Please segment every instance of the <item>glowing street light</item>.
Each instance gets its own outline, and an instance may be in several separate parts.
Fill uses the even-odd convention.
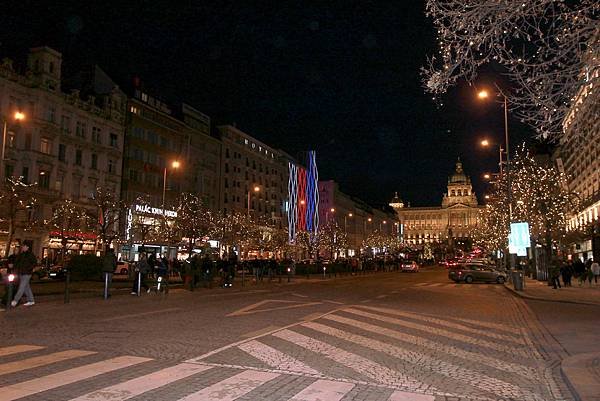
[[[483,176],[484,179],[489,180],[491,176],[490,175],[489,173],[485,173]]]
[[[248,190],[247,197],[247,212],[248,218],[250,215],[251,197],[251,192],[252,191]],[[260,187],[257,185],[255,185],[252,189],[253,192],[256,193],[260,192]],[[302,200],[301,202],[303,202]]]
[[[165,215],[164,211],[165,207],[166,185],[167,187],[167,168],[165,165],[163,173],[163,186],[162,203],[161,207],[163,212],[163,216]],[[177,170],[181,165],[181,164],[178,160],[174,160],[171,164],[171,166],[173,170]]]
[[[4,180],[4,166],[6,146],[7,133],[7,129],[8,121],[4,118],[3,125],[2,146],[1,150],[0,161],[0,178]],[[13,119],[17,122],[23,121],[26,117],[24,113],[20,111],[16,111],[13,116]]]
[[[478,92],[477,96],[481,99],[487,99],[489,96],[489,92],[486,90],[482,90]]]

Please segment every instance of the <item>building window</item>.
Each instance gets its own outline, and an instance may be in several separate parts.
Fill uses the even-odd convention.
[[[55,182],[55,190],[59,192],[60,193],[62,193],[63,185],[64,174],[59,174]]]
[[[50,106],[48,109],[47,114],[47,120],[50,122],[54,123],[56,120],[56,109],[54,106]]]
[[[58,157],[59,161],[64,162],[66,162],[66,145],[64,144],[59,144],[58,155]]]
[[[24,149],[27,150],[31,150],[32,142],[32,137],[31,132],[25,132],[24,137]]]
[[[116,148],[118,148],[118,135],[114,133],[111,133],[110,136],[110,146]]]
[[[29,168],[27,167],[23,167],[21,177],[22,177],[22,181],[27,184],[29,183]]]
[[[61,129],[63,133],[69,134],[71,133],[70,128],[70,117],[63,115],[61,118]]]
[[[7,147],[10,148],[15,148],[16,142],[15,132],[8,132],[7,135]]]
[[[77,121],[76,126],[76,134],[78,137],[85,138],[87,129],[86,124],[80,121]]]
[[[91,157],[91,168],[95,170],[97,167],[98,158],[97,154],[92,154]]]
[[[92,141],[95,143],[101,144],[102,142],[101,133],[101,129],[98,127],[92,127]]]
[[[80,149],[78,149],[76,150],[75,165],[80,166],[82,165],[82,150]]]
[[[5,178],[9,178],[13,177],[14,173],[14,166],[9,164],[5,165]]]
[[[225,153],[225,157],[228,158],[230,157],[229,150],[229,148],[226,148]]]
[[[38,186],[41,188],[45,189],[49,189],[50,179],[50,175],[48,171],[44,170],[40,170],[38,178]]]
[[[40,144],[40,151],[45,154],[51,154],[52,146],[52,142],[47,138],[42,138]]]
[[[114,160],[109,159],[108,162],[108,172],[111,173],[115,173],[115,165]]]

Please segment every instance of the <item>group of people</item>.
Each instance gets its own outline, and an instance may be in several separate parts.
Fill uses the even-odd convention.
[[[570,262],[568,261],[556,261],[553,265],[550,278],[554,289],[565,287],[571,287],[573,278],[578,279],[579,286],[583,286],[587,281],[591,287],[593,283],[597,285],[600,277],[600,263],[589,258],[585,263],[578,258]]]

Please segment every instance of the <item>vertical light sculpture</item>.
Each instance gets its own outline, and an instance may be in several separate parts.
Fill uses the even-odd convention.
[[[298,214],[297,205],[298,201],[297,197],[298,189],[298,181],[297,166],[289,161],[288,166],[289,173],[288,184],[288,211],[287,209],[289,243],[294,242],[296,237],[297,219]]]
[[[317,232],[319,224],[318,208],[319,204],[318,183],[318,172],[316,164],[316,153],[310,150],[307,155],[306,168],[298,166],[291,162],[288,163],[289,176],[288,181],[288,206],[287,204],[289,241],[291,243],[295,242],[297,231],[308,231],[313,235]]]

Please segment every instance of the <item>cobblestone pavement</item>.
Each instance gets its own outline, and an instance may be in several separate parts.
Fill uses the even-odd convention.
[[[413,401],[506,400],[556,401],[573,399],[559,373],[561,349],[544,330],[524,302],[497,285],[457,285],[446,281],[444,272],[424,272],[417,275],[387,274],[262,289],[247,288],[237,292],[173,293],[167,300],[155,297],[114,299],[109,302],[90,300],[66,306],[58,303],[18,309],[0,316],[0,401],[17,400],[264,400],[331,401],[370,400]]]

